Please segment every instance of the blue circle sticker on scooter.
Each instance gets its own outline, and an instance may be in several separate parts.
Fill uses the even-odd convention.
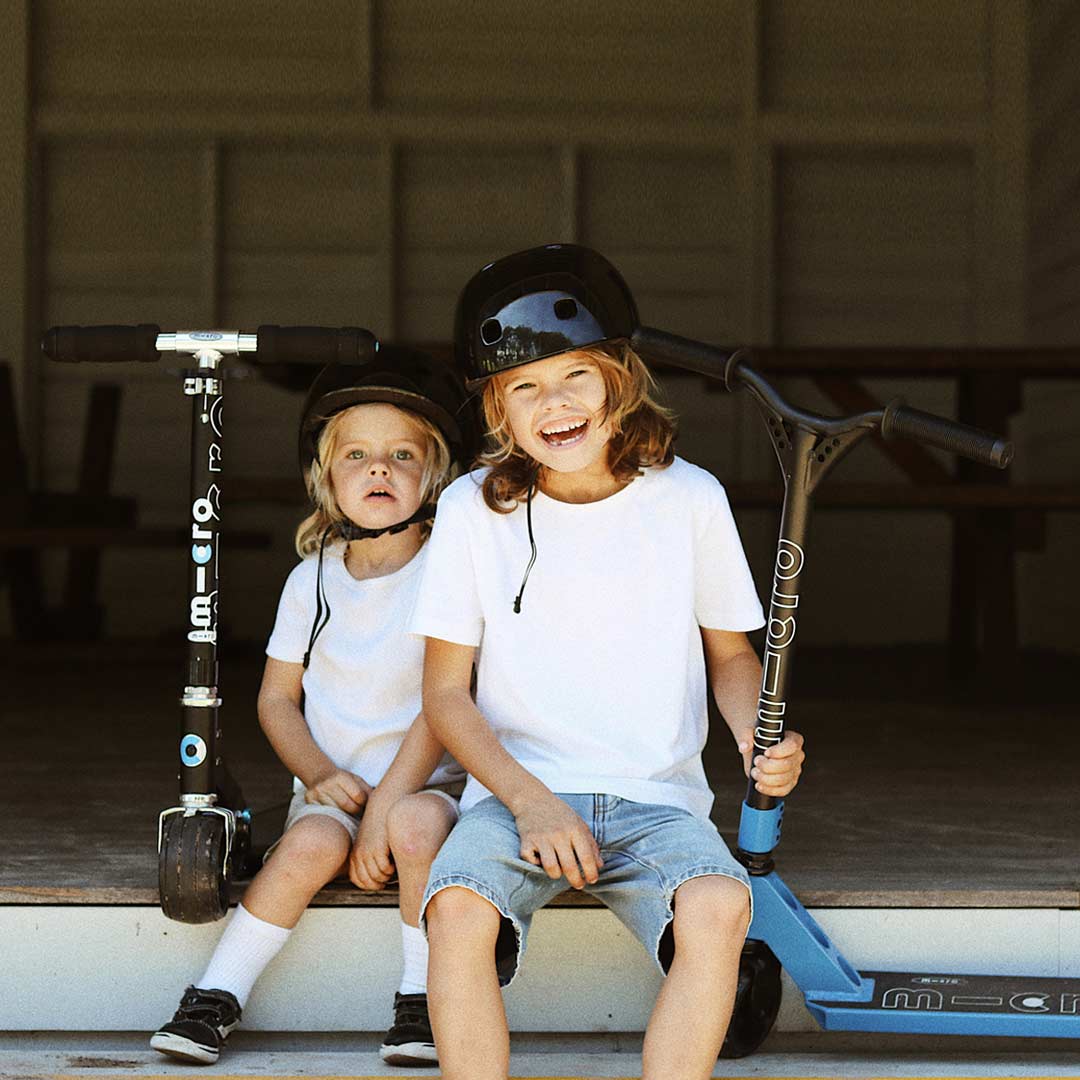
[[[189,734],[180,741],[180,757],[183,765],[193,767],[202,764],[207,755],[207,748],[203,739],[197,735]]]

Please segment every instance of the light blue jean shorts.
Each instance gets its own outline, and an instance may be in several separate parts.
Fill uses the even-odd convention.
[[[674,955],[673,935],[668,930],[674,915],[673,896],[684,882],[702,876],[720,875],[740,881],[750,894],[749,878],[744,868],[735,860],[713,824],[679,808],[634,802],[606,794],[559,794],[592,831],[600,847],[604,863],[597,883],[584,889],[609,907],[654,958],[665,975]],[[421,910],[422,926],[431,896],[447,887],[465,887],[490,902],[504,918],[496,946],[496,965],[501,986],[508,985],[517,973],[533,913],[569,887],[564,876],[553,881],[542,868],[520,858],[520,842],[513,814],[494,797],[488,797],[464,812],[437,856],[432,867]]]

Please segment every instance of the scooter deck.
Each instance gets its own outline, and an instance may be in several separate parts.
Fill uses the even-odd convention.
[[[913,1032],[931,1034],[1008,1035],[1080,1038],[1080,978],[932,974],[870,971],[858,974],[874,987],[866,1001],[831,1000],[827,993],[807,992],[806,1006],[824,1030]]]

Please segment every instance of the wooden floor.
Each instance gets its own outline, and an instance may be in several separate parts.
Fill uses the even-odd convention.
[[[932,658],[903,654],[861,658],[849,653],[804,656],[791,724],[806,735],[809,758],[802,784],[788,803],[777,868],[807,906],[1080,907],[1078,760],[1080,724],[1063,665],[1023,686],[1021,678],[1003,680],[1001,692],[972,695],[943,683]],[[3,674],[0,775],[5,811],[0,818],[0,903],[156,903],[156,813],[176,800],[178,704],[184,656],[152,645],[7,648]],[[274,833],[288,797],[289,778],[263,740],[253,712],[262,659],[252,650],[222,661],[226,756],[258,814],[255,829],[265,838]],[[726,735],[706,752],[717,801],[716,821],[730,841],[736,830],[743,783]],[[320,893],[321,903],[374,902],[349,886]]]

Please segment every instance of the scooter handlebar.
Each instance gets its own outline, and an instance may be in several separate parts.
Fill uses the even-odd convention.
[[[636,329],[630,339],[631,347],[644,358],[655,362],[693,371],[723,381],[729,390],[728,376],[732,359],[738,354],[738,350],[709,345],[652,328],[643,326]]]
[[[795,421],[805,423],[813,430],[827,430],[825,418],[815,417],[793,408],[781,400],[768,382],[750,368],[738,366],[749,354],[743,350],[734,350],[709,345],[645,326],[636,328],[630,339],[631,346],[646,359],[699,373],[722,381],[728,390],[736,389],[736,383],[748,383],[775,408]],[[1013,443],[993,434],[894,402],[881,412],[881,433],[886,438],[907,438],[959,454],[977,462],[1003,469],[1012,461]],[[867,421],[877,417],[867,413]]]
[[[311,326],[291,326],[261,325],[257,332],[258,344],[255,357],[258,363],[308,363],[321,366],[334,362],[357,364],[373,360],[378,348],[378,341],[370,331],[356,327],[331,328]]]
[[[347,363],[364,363],[373,359],[378,347],[377,339],[368,330],[356,327],[333,328],[309,326],[260,325],[256,336],[229,331],[204,331],[161,334],[158,324],[135,325],[59,326],[49,329],[42,338],[41,348],[50,360],[69,363],[88,362],[153,362],[159,360],[163,352],[191,352],[202,347],[217,347],[229,354],[244,353],[259,364],[306,363],[321,366],[336,361]]]
[[[41,342],[42,351],[50,360],[68,363],[91,362],[153,362],[161,359],[155,343],[161,328],[152,324],[142,324],[133,326],[113,325],[89,326],[59,326],[48,329]]]
[[[932,414],[908,407],[901,402],[894,402],[885,407],[881,423],[881,431],[884,439],[906,438],[961,455],[978,463],[1005,469],[1013,458],[1013,444],[1009,441],[987,432]]]

